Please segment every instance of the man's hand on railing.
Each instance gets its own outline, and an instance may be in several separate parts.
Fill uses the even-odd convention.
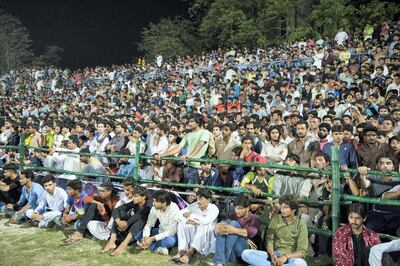
[[[368,171],[369,169],[370,171],[370,168],[363,166],[362,166],[358,168],[358,171],[360,175],[364,177],[365,176],[367,175]]]
[[[109,175],[114,174],[112,170],[108,167],[104,167],[104,172],[107,174],[111,174]]]
[[[49,150],[49,154],[52,155],[56,152],[56,148],[50,148]]]

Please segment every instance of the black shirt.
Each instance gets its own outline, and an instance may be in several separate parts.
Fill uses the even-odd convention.
[[[19,181],[19,177],[17,176],[16,178],[12,180],[13,179],[6,178],[2,180],[4,183],[10,187],[9,191],[7,192],[0,190],[0,201],[4,202],[6,204],[14,204],[18,202],[21,194],[22,188],[22,187]]]
[[[368,260],[369,254],[369,250],[365,245],[363,238],[363,234],[362,233],[358,235],[352,234],[353,247],[354,251],[354,265],[357,266],[369,266]]]

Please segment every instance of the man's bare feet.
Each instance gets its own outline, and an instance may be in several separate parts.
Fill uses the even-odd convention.
[[[111,254],[111,256],[118,256],[122,254],[126,249],[126,246],[122,244],[118,246],[119,247],[115,249]]]
[[[117,247],[115,243],[116,242],[113,242],[109,241],[106,245],[101,251],[101,253],[105,253],[111,250],[113,250]]]
[[[189,258],[187,255],[182,256],[180,259],[179,257],[179,262],[183,264],[188,264],[190,259]]]

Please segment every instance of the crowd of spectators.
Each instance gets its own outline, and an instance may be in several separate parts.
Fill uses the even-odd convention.
[[[300,265],[309,248],[316,256],[332,256],[331,238],[321,235],[307,235],[307,226],[331,229],[331,206],[307,206],[286,195],[295,194],[304,199],[328,200],[331,196],[332,184],[330,176],[320,174],[275,170],[262,167],[248,167],[187,161],[186,157],[280,164],[326,169],[330,162],[333,147],[338,147],[341,170],[358,169],[358,174],[348,176],[341,184],[341,191],[355,196],[400,199],[400,182],[386,175],[371,175],[368,171],[398,172],[400,155],[400,21],[366,26],[363,30],[349,33],[339,28],[335,38],[301,40],[289,45],[258,50],[220,49],[197,56],[188,56],[164,62],[158,58],[157,63],[88,68],[74,71],[54,67],[21,69],[5,73],[0,79],[2,110],[0,144],[19,146],[22,138],[29,151],[23,159],[16,149],[2,149],[0,164],[5,169],[0,185],[0,204],[12,222],[29,220],[44,228],[52,223],[60,227],[71,225],[76,232],[64,241],[67,245],[79,241],[87,230],[99,239],[110,240],[104,250],[119,256],[130,241],[136,241],[140,247],[167,254],[169,248],[178,245],[178,254],[171,259],[178,263],[188,263],[195,252],[202,254],[215,253],[214,263],[218,265],[243,259],[252,265],[260,265],[254,257],[271,258],[273,265]],[[276,206],[268,206],[260,202],[250,203],[248,198],[240,196],[230,205],[221,197],[213,204],[209,190],[195,189],[196,197],[188,196],[189,207],[184,208],[172,202],[169,195],[156,192],[152,208],[147,190],[124,181],[125,196],[119,200],[112,191],[119,179],[81,177],[70,173],[50,175],[37,182],[31,170],[17,171],[14,164],[21,158],[27,164],[78,172],[106,174],[129,179],[133,176],[135,160],[131,158],[107,158],[104,154],[136,155],[136,141],[140,141],[140,155],[154,156],[154,160],[141,159],[139,163],[140,179],[249,189],[257,197],[263,192],[286,197]],[[365,229],[400,236],[400,209],[372,203],[366,210]],[[100,182],[98,195],[82,192],[82,181]],[[251,239],[263,251],[267,245],[268,254],[259,254],[249,251],[240,253],[249,247],[245,239]],[[258,216],[271,220],[266,236],[260,236],[262,230]],[[278,226],[286,226],[286,232],[297,232],[295,239],[284,240]],[[217,225],[217,215],[228,211],[233,204],[236,209]],[[123,245],[117,248],[115,241],[125,231]],[[163,159],[171,156],[181,157],[181,162]],[[93,153],[91,157],[70,152]],[[160,223],[158,230],[152,230],[158,219]],[[354,219],[342,214],[342,221]],[[358,209],[349,212],[365,215]],[[294,244],[299,238],[302,245]],[[225,251],[217,249],[226,245]]]

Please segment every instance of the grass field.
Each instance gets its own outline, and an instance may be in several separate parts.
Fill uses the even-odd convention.
[[[0,219],[0,266],[23,265],[78,265],[82,266],[87,265],[119,265],[164,266],[175,265],[168,262],[169,257],[151,253],[148,251],[138,251],[131,245],[127,252],[118,257],[112,257],[108,254],[99,254],[101,248],[105,245],[105,241],[97,241],[89,239],[84,239],[73,245],[67,246],[60,245],[65,236],[62,232],[36,228],[22,228],[18,225],[4,226],[6,219]],[[192,265],[201,266],[206,264],[201,261],[197,261]],[[175,255],[176,249],[171,252]]]
[[[3,226],[7,219],[0,219],[0,266],[29,265],[44,265],[48,266],[57,265],[78,265],[82,266],[91,265],[118,265],[165,266],[176,265],[169,262],[169,257],[156,254],[146,251],[139,251],[135,249],[133,245],[128,247],[128,251],[118,257],[112,257],[108,254],[99,254],[106,242],[89,239],[84,239],[75,244],[68,246],[61,245],[62,240],[65,239],[65,235],[60,231],[54,231],[49,229],[29,228],[20,228],[20,225]],[[189,265],[201,266],[205,266],[207,259],[199,256]],[[315,265],[309,256],[307,260],[309,266]],[[172,251],[172,255],[176,255],[176,248]]]

